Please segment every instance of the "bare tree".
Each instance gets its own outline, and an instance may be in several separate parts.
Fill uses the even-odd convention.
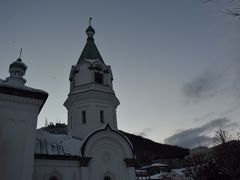
[[[231,140],[229,133],[225,130],[220,129],[218,130],[217,130],[213,139],[215,144],[217,145],[221,144],[225,144],[227,142]]]
[[[212,179],[223,180],[240,180],[240,142],[239,138],[240,136],[240,132],[237,132],[236,135],[229,134],[226,130],[219,129],[215,134],[214,141],[217,145],[209,149],[205,156],[200,157],[200,159],[196,159],[192,158],[190,164],[187,169],[190,176],[195,180],[208,180]]]
[[[240,0],[228,0],[230,4],[231,3],[236,3],[235,7],[231,9],[226,9],[224,10],[226,14],[228,14],[232,16],[239,17],[240,17]],[[214,2],[219,1],[221,0],[205,0],[202,2]],[[227,0],[223,0],[225,1]]]

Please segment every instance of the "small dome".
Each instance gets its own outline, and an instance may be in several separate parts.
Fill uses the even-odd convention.
[[[89,40],[93,40],[93,37],[95,33],[95,31],[91,25],[90,24],[86,30],[86,33],[88,37]]]
[[[27,67],[25,64],[25,62],[24,64],[20,58],[18,58],[18,59],[11,64],[10,63],[9,71],[11,71],[11,69],[18,68],[24,70],[22,71],[26,71]]]
[[[90,24],[86,30],[86,33],[91,32],[95,33],[95,31],[91,25]]]
[[[6,79],[7,83],[17,86],[25,86],[23,85],[27,82],[26,81],[23,77],[25,75],[27,67],[22,61],[19,57],[17,60],[10,64],[9,69],[10,76],[7,78]]]

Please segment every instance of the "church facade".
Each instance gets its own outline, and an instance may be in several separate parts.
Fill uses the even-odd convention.
[[[64,105],[68,112],[68,119],[67,134],[52,134],[40,129],[36,131],[37,119],[39,114],[48,96],[47,92],[25,86],[26,81],[23,77],[26,71],[27,67],[20,58],[13,62],[9,68],[10,76],[4,80],[0,80],[0,180],[13,180],[17,179],[24,180],[135,180],[135,157],[133,148],[129,140],[123,134],[118,132],[116,110],[120,102],[115,95],[112,84],[113,78],[111,67],[105,64],[98,50],[94,41],[95,31],[90,24],[86,30],[87,38],[87,42],[76,64],[71,67],[69,79],[70,81],[70,91]]]

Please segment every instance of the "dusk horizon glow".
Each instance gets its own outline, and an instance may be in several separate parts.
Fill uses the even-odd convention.
[[[240,41],[240,25],[239,20],[222,12],[222,9],[228,8],[229,4],[221,2],[217,3],[206,3],[188,0],[180,1],[127,1],[116,2],[108,1],[103,2],[95,1],[33,1],[27,0],[22,2],[16,1],[8,1],[2,0],[0,4],[0,21],[2,25],[0,32],[1,48],[0,59],[1,63],[0,70],[0,79],[4,79],[9,76],[8,69],[10,64],[17,59],[22,48],[21,58],[28,68],[24,77],[27,81],[26,85],[30,87],[43,90],[49,93],[49,97],[44,106],[38,118],[38,128],[44,127],[46,117],[49,122],[55,122],[67,123],[67,111],[63,105],[69,92],[69,74],[72,65],[76,64],[86,42],[87,38],[85,31],[88,26],[89,17],[93,18],[91,23],[96,32],[94,36],[94,40],[105,63],[111,66],[113,74],[113,87],[116,95],[120,102],[117,112],[118,129],[143,136],[157,142],[171,144],[191,148],[200,145],[211,146],[213,133],[220,128],[226,129],[231,133],[239,130],[240,104],[240,53],[239,49]]]

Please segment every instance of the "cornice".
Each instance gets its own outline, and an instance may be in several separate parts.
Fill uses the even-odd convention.
[[[3,102],[7,102],[21,104],[29,105],[38,106],[40,107],[42,105],[43,101],[44,100],[35,99],[27,98],[18,96],[3,94],[0,93],[0,105],[2,101]]]
[[[64,105],[67,109],[68,108],[73,104],[76,102],[81,102],[81,103],[89,101],[94,102],[100,102],[98,101],[105,102],[109,102],[106,104],[111,104],[114,108],[118,108],[117,107],[120,103],[116,96],[113,94],[100,91],[94,90],[89,90],[87,91],[81,92],[73,94],[69,94],[67,99],[64,103]]]
[[[39,105],[40,102],[39,111],[40,112],[44,104],[48,97],[48,93],[44,91],[30,88],[28,87],[24,87],[27,89],[17,89],[16,87],[4,86],[0,86],[0,94],[4,97],[1,97],[2,99],[6,101],[10,101],[28,104]],[[12,99],[7,96],[12,96],[14,97],[18,99]],[[21,98],[19,100],[17,97]]]

